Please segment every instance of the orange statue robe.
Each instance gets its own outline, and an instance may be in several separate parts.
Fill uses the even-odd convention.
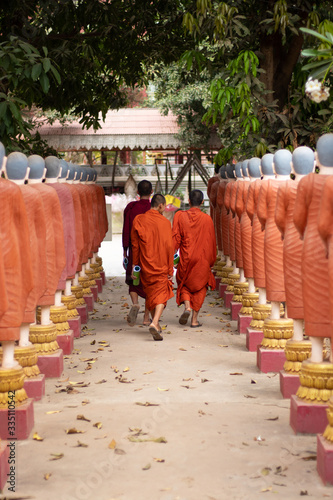
[[[87,263],[91,253],[92,256],[93,241],[94,237],[93,216],[91,204],[91,197],[88,197],[87,190],[87,186],[83,184],[72,184],[77,190],[79,194],[81,203],[82,213],[82,222],[84,242],[83,260],[83,264]]]
[[[75,215],[75,229],[76,243],[77,265],[76,272],[80,272],[82,270],[83,256],[84,249],[83,228],[83,217],[82,212],[81,201],[80,196],[77,189],[76,189],[75,185],[71,184],[66,184],[71,194],[73,202]]]
[[[34,286],[29,239],[29,226],[23,198],[20,188],[14,183],[0,177],[0,243],[2,252],[2,256],[4,277],[1,287],[5,292],[5,297],[0,300],[6,310],[2,314],[0,325],[0,341],[12,341],[19,340],[20,336],[20,326],[23,321],[26,302],[30,292]]]
[[[243,263],[244,274],[246,278],[253,278],[254,276],[253,270],[252,251],[252,231],[251,220],[247,213],[246,209],[248,194],[249,193],[250,181],[245,181],[245,180],[238,183],[236,201],[236,212],[239,218],[240,222],[241,240],[241,244]]]
[[[301,267],[303,243],[295,226],[293,219],[293,215],[297,191],[297,187],[298,183],[293,180],[288,180],[279,187],[277,196],[275,216],[275,221],[281,233],[283,241],[283,251],[284,273],[286,300],[288,317],[295,319],[304,319],[304,312],[302,288],[302,274]]]
[[[209,179],[207,185],[207,195],[210,200],[210,194],[212,185],[217,181],[220,180],[218,176],[216,175],[215,175]],[[213,207],[211,203],[210,204],[210,215],[213,221],[214,221]]]
[[[6,285],[5,279],[6,279],[4,267],[4,263],[2,253],[2,247],[0,244],[0,320],[2,319],[1,318],[7,310],[9,305],[7,293],[5,283]]]
[[[235,244],[236,266],[239,268],[243,268],[243,259],[241,239],[241,235],[240,220],[236,210],[236,203],[238,187],[243,181],[236,181],[232,187],[230,205],[231,212],[234,219],[235,231]]]
[[[97,194],[95,190],[93,185],[88,185],[92,202],[93,213],[94,229],[94,235],[93,252],[97,254],[101,241],[101,231],[98,210],[98,201]]]
[[[229,223],[229,215],[224,202],[225,198],[225,194],[226,188],[228,181],[224,179],[222,179],[219,184],[218,193],[218,202],[221,206],[220,210],[221,222],[222,244],[223,252],[225,256],[229,256],[229,237],[228,233]]]
[[[212,220],[208,215],[201,212],[200,208],[193,207],[186,211],[180,211],[176,212],[174,217],[172,234],[174,247],[174,251],[180,250],[180,261],[177,268],[176,280],[178,285],[177,292],[177,304],[180,305],[186,300],[190,301],[190,307],[196,311],[199,311],[204,301],[208,287],[215,289],[215,279],[211,271],[211,267],[213,266],[216,259],[216,243],[214,227]]]
[[[38,305],[45,306],[50,306],[54,304],[55,293],[62,273],[66,265],[66,258],[62,217],[60,203],[57,194],[53,188],[43,183],[39,183],[30,185],[33,189],[40,193],[43,204],[44,215],[46,223],[46,242],[45,246],[46,254],[47,284],[47,288],[43,295],[39,298]]]
[[[235,242],[235,219],[233,216],[230,206],[233,186],[235,185],[235,181],[228,181],[225,192],[224,203],[227,212],[228,218],[228,232],[229,252],[229,256],[232,261],[236,261]]]
[[[131,232],[131,237],[133,256],[133,265],[138,265],[141,267],[140,278],[143,288],[146,294],[146,307],[151,311],[159,304],[166,304],[169,299],[174,295],[172,291],[172,282],[167,277],[173,275],[173,250],[172,233],[170,221],[156,210],[150,209],[146,213],[137,215],[134,220]]]
[[[325,245],[319,233],[318,222],[318,217],[325,181],[329,176],[321,175],[310,173],[299,181],[294,211],[294,223],[303,240],[302,263],[302,283],[304,310],[304,322],[305,332],[307,336],[331,337],[331,321],[329,296],[328,261]]]
[[[278,188],[286,181],[281,181],[270,179],[262,183],[258,201],[257,214],[261,224],[265,229],[264,253],[265,257],[266,291],[268,301],[282,302],[286,300],[283,267],[283,245],[280,232],[275,222],[275,211],[277,194]]]
[[[95,191],[97,196],[98,210],[98,225],[100,232],[100,245],[103,240],[108,230],[108,222],[106,209],[105,194],[103,187],[95,184],[92,185]]]
[[[218,250],[221,251],[223,250],[223,243],[222,222],[222,215],[224,208],[224,189],[222,192],[221,187],[221,182],[223,181],[219,181],[218,185],[216,201],[216,205],[218,209],[218,211],[216,217],[216,226],[215,235],[217,243]]]
[[[55,190],[59,199],[61,209],[63,226],[66,260],[66,264],[59,281],[58,286],[58,290],[65,288],[66,280],[74,278],[77,267],[77,262],[75,222],[75,216],[73,200],[71,193],[66,184],[58,183],[47,184]]]
[[[40,194],[29,185],[21,185],[20,188],[23,197],[29,225],[29,232],[30,250],[32,258],[32,269],[34,280],[34,286],[28,296],[25,308],[23,323],[34,323],[36,319],[36,308],[40,298],[43,295],[47,288],[46,250],[46,224],[43,203]]]
[[[258,218],[257,211],[258,201],[260,190],[262,183],[268,181],[262,181],[260,179],[250,182],[250,184],[246,205],[246,211],[251,221],[252,229],[252,253],[253,273],[254,283],[257,288],[266,288],[265,266],[264,249],[264,245],[265,231],[262,230],[261,224]]]

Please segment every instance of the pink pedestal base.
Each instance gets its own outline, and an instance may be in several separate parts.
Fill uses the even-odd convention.
[[[223,283],[219,283],[219,286],[215,287],[219,290],[219,296],[223,298],[224,298],[224,292],[225,292],[228,285]]]
[[[293,395],[295,395],[300,385],[300,382],[299,375],[286,372],[282,369],[280,372],[280,390],[283,397],[283,398],[288,399]]]
[[[231,319],[234,320],[238,320],[238,315],[240,310],[242,306],[242,303],[231,301],[230,305],[231,309]]]
[[[92,312],[94,308],[94,296],[91,292],[91,294],[87,294],[83,296],[84,299],[86,303],[88,312]]]
[[[74,348],[74,333],[71,329],[67,332],[69,333],[57,335],[57,340],[59,347],[59,348],[63,350],[63,354],[67,355],[72,353]]]
[[[81,322],[81,326],[82,324],[86,324],[88,321],[88,311],[87,304],[84,305],[76,307],[77,310],[79,314]]]
[[[0,444],[0,491],[4,490],[5,485],[7,482],[8,478],[7,474],[9,473],[9,466],[8,461],[10,450],[8,446],[6,445],[10,444],[6,441],[1,441]]]
[[[218,289],[221,281],[221,277],[215,277],[216,285],[216,289]]]
[[[93,295],[94,301],[97,301],[98,297],[98,289],[97,285],[92,285],[94,286],[90,286],[91,291]]]
[[[279,350],[269,349],[265,349],[258,345],[257,350],[257,366],[261,372],[265,373],[272,372],[278,372],[283,369],[284,363],[286,361],[284,349]]]
[[[225,291],[224,294],[224,304],[225,308],[231,308],[231,301],[233,297],[234,293],[233,292]]]
[[[28,398],[25,402],[20,405],[16,406],[15,410],[0,409],[0,439],[6,439],[10,441],[15,439],[20,440],[27,439],[34,425],[34,419],[33,400]],[[14,411],[15,421],[13,418],[11,422],[15,422],[15,427],[9,427],[9,420],[8,411]],[[10,412],[10,417],[12,414]]]
[[[258,347],[261,343],[264,336],[263,331],[259,330],[254,330],[249,327],[247,328],[246,337],[246,348],[251,352],[256,352]]]
[[[100,273],[102,281],[102,284],[105,285],[106,283],[105,271],[103,271],[101,272]]]
[[[45,394],[45,375],[41,373],[38,376],[30,378],[26,378],[24,382],[24,388],[29,398],[31,398],[35,401],[41,400],[42,398]]]
[[[73,332],[74,334],[74,338],[79,338],[81,334],[81,320],[80,316],[70,319],[68,319],[68,321],[70,328]]]
[[[59,348],[54,354],[48,355],[39,355],[37,364],[40,370],[47,378],[51,378],[60,377],[63,371],[63,351]]]
[[[249,326],[252,320],[252,316],[239,313],[238,316],[238,332],[241,333],[246,333]]]
[[[103,288],[102,278],[95,278],[95,280],[97,287],[98,293],[102,293],[102,286]]]
[[[317,437],[317,471],[324,484],[333,484],[333,444],[326,440],[322,435],[318,434]]]
[[[324,431],[328,423],[326,410],[329,406],[325,404],[307,403],[293,395],[292,394],[290,401],[290,426],[297,435],[298,433],[305,434],[322,434]]]

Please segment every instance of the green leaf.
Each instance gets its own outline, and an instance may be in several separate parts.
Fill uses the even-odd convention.
[[[320,53],[320,51],[315,49],[306,49],[301,52],[301,54],[305,57],[315,57],[319,55]]]
[[[45,73],[46,73],[50,70],[51,66],[51,62],[49,58],[44,58],[43,61],[43,68]]]
[[[318,68],[324,66],[329,67],[331,63],[332,62],[327,62],[327,60],[322,60],[320,61],[309,63],[303,66],[302,70],[305,71],[315,68]]]
[[[48,92],[50,85],[49,80],[46,74],[44,72],[41,76],[40,81],[42,89],[45,94]]]
[[[331,44],[330,40],[326,37],[315,31],[307,28],[302,28],[304,27],[300,28],[301,31],[316,37],[317,38],[325,42],[326,43]]]
[[[34,65],[31,72],[32,79],[35,81],[38,79],[41,73],[42,67],[41,63],[38,63]]]

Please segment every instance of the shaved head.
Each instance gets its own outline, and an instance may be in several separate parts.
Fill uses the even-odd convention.
[[[165,205],[166,204],[166,200],[164,196],[162,194],[158,193],[156,193],[152,198],[151,202],[151,206],[152,208],[156,208],[161,204]]]
[[[196,190],[192,190],[189,195],[189,200],[192,206],[194,206],[199,207],[203,201],[204,197],[202,191],[195,189]]]
[[[140,197],[143,196],[149,196],[152,192],[152,186],[151,182],[146,180],[143,180],[139,182],[138,187],[138,193]]]

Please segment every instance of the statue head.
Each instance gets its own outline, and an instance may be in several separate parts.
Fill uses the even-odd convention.
[[[270,153],[266,153],[262,158],[260,163],[262,175],[265,175],[274,176],[273,165],[273,161],[274,155]]]
[[[229,164],[229,162],[226,166],[226,171],[228,180],[229,179],[235,179],[235,166],[233,164]]]
[[[41,182],[44,179],[46,171],[44,159],[41,156],[37,155],[32,155],[28,157],[28,165],[30,169],[29,175],[29,179],[39,181]]]
[[[8,155],[6,164],[4,170],[5,170],[6,178],[15,181],[24,181],[28,176],[29,172],[28,159],[23,153],[19,152],[13,152]]]
[[[292,168],[296,174],[306,175],[314,171],[315,163],[315,156],[314,151],[310,148],[306,146],[300,146],[295,149],[292,155]]]
[[[317,161],[319,165],[317,166],[329,167],[333,167],[333,133],[328,133],[321,136],[318,140],[316,146],[316,155]]]
[[[247,172],[249,161],[249,159],[247,159],[242,162],[242,169],[243,177],[245,178],[249,177],[248,174],[248,170]]]
[[[60,160],[60,165],[61,169],[59,179],[66,179],[68,178],[69,168],[68,164],[65,160],[61,159]]]
[[[260,158],[256,157],[254,157],[250,159],[248,163],[248,169],[249,177],[254,178],[260,178],[261,176],[260,165],[261,161]]]
[[[220,168],[219,173],[222,179],[227,179],[226,171],[226,167],[227,166],[223,165]]]
[[[57,157],[53,156],[49,156],[45,158],[46,176],[46,180],[51,179],[58,179],[58,178],[60,174],[60,161]]]
[[[284,175],[282,176],[290,175],[291,171],[291,165],[292,155],[290,151],[286,149],[281,149],[275,152],[273,162],[275,173],[278,175]]]
[[[235,165],[235,173],[237,178],[243,178],[242,171],[242,164],[241,162],[237,162]]]

